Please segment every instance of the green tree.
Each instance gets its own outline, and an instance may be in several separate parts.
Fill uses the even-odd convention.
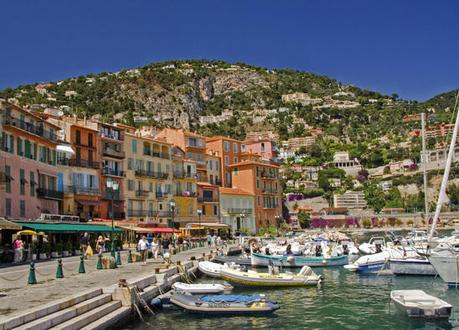
[[[306,212],[300,212],[298,215],[298,220],[300,227],[304,229],[305,228],[309,228],[310,224],[311,216],[310,218],[310,213]]]
[[[364,191],[368,206],[378,213],[381,211],[385,204],[385,198],[384,193],[379,185],[373,183],[368,185],[367,185],[365,190]]]

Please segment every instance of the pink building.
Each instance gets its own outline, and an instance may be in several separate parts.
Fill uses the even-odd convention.
[[[243,153],[251,153],[256,154],[261,156],[263,160],[270,160],[277,164],[278,149],[275,142],[269,139],[251,139],[243,142],[241,148]]]
[[[0,152],[0,176],[1,180],[0,199],[0,216],[12,219],[36,219],[43,213],[58,214],[58,201],[63,200],[63,193],[57,190],[57,167],[56,169],[58,139],[56,134],[57,126],[47,122],[38,116],[8,102],[0,101],[0,114],[1,122],[0,131],[1,135]]]

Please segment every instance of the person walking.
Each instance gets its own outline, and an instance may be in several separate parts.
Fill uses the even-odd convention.
[[[17,237],[13,243],[14,253],[14,263],[18,263],[22,262],[23,256],[23,246],[24,246],[23,242],[20,237]]]
[[[96,244],[96,250],[100,256],[104,251],[105,241],[103,237],[101,236],[99,236],[97,241]]]
[[[169,249],[170,241],[168,237],[165,237],[162,241],[163,259],[165,260],[170,258]]]
[[[145,235],[142,235],[142,236],[138,243],[137,247],[141,255],[141,258],[144,264],[146,264],[148,244]]]
[[[151,248],[153,249],[151,249],[154,259],[156,260],[158,256],[159,248],[159,243],[156,237],[152,239]]]
[[[210,233],[208,233],[207,238],[208,247],[210,247],[212,243],[212,235],[211,237]]]

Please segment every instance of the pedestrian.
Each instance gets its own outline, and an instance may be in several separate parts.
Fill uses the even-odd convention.
[[[14,253],[14,263],[18,263],[22,262],[23,256],[23,246],[24,246],[23,242],[20,237],[17,237],[13,243]]]
[[[210,247],[212,243],[212,235],[211,237],[210,233],[208,233],[207,238],[208,247]]]
[[[146,237],[147,236],[143,235],[142,236],[138,243],[137,247],[141,255],[141,258],[144,264],[146,264],[148,244],[147,243]]]
[[[212,237],[212,246],[216,246],[217,242],[216,243],[217,237],[215,233],[214,234]]]
[[[83,236],[80,239],[80,245],[82,252],[83,255],[86,260],[87,258],[87,248],[89,241],[89,236],[87,232],[85,232]]]
[[[170,241],[168,237],[165,237],[162,241],[163,259],[168,259],[169,257],[169,249]]]
[[[156,237],[154,238],[153,239],[151,245],[151,249],[154,259],[156,260],[158,255],[159,249],[159,243]]]
[[[104,251],[105,241],[105,239],[101,236],[99,236],[96,243],[96,250],[100,256]]]

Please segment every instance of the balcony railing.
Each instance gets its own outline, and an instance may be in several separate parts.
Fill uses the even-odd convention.
[[[99,195],[100,192],[98,188],[86,187],[84,187],[75,185],[73,186],[66,186],[65,189],[65,193],[72,194],[92,195]]]
[[[127,215],[129,217],[154,217],[156,216],[158,211],[154,210],[129,210],[128,208]]]
[[[205,161],[200,160],[196,160],[196,163],[198,167],[203,167],[207,168],[207,162]]]
[[[207,197],[199,196],[198,198],[198,202],[218,202],[218,198],[216,197]]]
[[[88,168],[99,169],[101,163],[92,161],[81,159],[68,159],[62,158],[57,160],[57,163],[60,165],[71,166],[75,166]]]
[[[103,155],[116,158],[125,158],[125,152],[123,151],[119,151],[112,148],[106,147],[104,147],[103,150]]]
[[[54,141],[57,141],[58,139],[57,135],[53,132],[45,129],[41,126],[39,125],[35,125],[11,116],[5,116],[3,121],[3,125],[7,125],[15,127],[23,130],[46,139]]]
[[[124,171],[108,168],[103,168],[102,170],[102,174],[108,176],[117,176],[121,177],[124,176]]]
[[[137,176],[154,178],[161,179],[166,179],[169,177],[169,173],[164,172],[160,172],[141,170],[135,170],[135,175]]]
[[[59,200],[63,200],[64,196],[64,193],[56,190],[47,189],[43,188],[37,188],[37,197],[43,199]]]
[[[150,192],[147,190],[136,190],[136,195],[137,197],[141,197],[145,198],[148,197]]]
[[[123,212],[114,212],[113,215],[113,219],[116,220],[121,220],[125,219],[125,213]]]
[[[117,134],[116,134],[113,132],[106,133],[102,129],[100,135],[102,138],[109,139],[110,139],[118,141],[122,141],[124,140],[124,136],[121,132]]]
[[[105,191],[103,194],[103,198],[109,200],[114,199],[112,200],[119,201],[123,200],[123,199],[120,192],[119,191],[113,192],[109,191]]]
[[[228,208],[227,211],[230,214],[244,214],[244,215],[248,214],[252,214],[252,209],[238,208]]]
[[[155,194],[157,199],[162,199],[167,198],[168,194],[167,192],[163,192],[157,191]]]
[[[196,197],[196,192],[180,191],[175,191],[175,196],[188,197]]]

